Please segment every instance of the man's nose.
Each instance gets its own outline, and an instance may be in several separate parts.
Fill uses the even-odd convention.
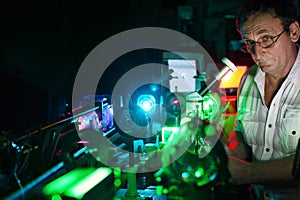
[[[265,54],[265,48],[261,47],[262,46],[258,43],[255,43],[251,49],[251,52],[254,57],[258,60]]]

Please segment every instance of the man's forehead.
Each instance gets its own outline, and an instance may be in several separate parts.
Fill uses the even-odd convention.
[[[241,32],[243,36],[249,34],[255,33],[256,34],[260,34],[264,33],[269,32],[278,28],[279,29],[282,27],[280,19],[275,17],[269,13],[257,13],[253,15],[252,15],[243,23],[242,27]]]
[[[241,31],[242,35],[242,36],[244,39],[248,39],[248,36],[252,34],[258,35],[266,33],[270,33],[271,30],[269,29],[259,29],[258,31],[254,31],[248,30],[250,31],[246,32]]]

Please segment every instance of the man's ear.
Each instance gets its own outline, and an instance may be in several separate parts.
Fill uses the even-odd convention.
[[[297,42],[300,36],[300,29],[299,24],[296,20],[295,22],[291,23],[289,27],[291,40],[294,42]]]

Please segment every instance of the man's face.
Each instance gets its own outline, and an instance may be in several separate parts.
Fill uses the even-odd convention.
[[[251,54],[252,58],[261,69],[265,72],[271,74],[276,74],[283,73],[283,71],[288,71],[292,65],[295,60],[291,61],[290,56],[294,44],[291,40],[289,36],[284,30],[281,22],[279,18],[274,18],[271,14],[267,13],[259,13],[254,15],[253,15],[243,24],[242,29],[242,33],[243,39],[245,43],[250,44],[251,48]],[[264,45],[265,41],[269,41],[272,45],[268,46]],[[275,42],[273,45],[273,40]]]

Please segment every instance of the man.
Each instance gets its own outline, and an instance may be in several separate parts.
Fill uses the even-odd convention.
[[[297,21],[297,13],[292,3],[288,0],[254,0],[245,4],[240,11],[237,20],[237,28],[244,42],[244,46],[242,50],[250,54],[256,65],[251,67],[243,78],[239,89],[238,102],[238,113],[236,119],[236,125],[228,144],[229,150],[229,162],[228,166],[231,176],[231,182],[238,185],[247,184],[253,184],[255,193],[258,199],[300,199],[299,194],[299,186],[292,175],[293,163],[294,162],[298,138],[300,138],[300,56],[296,42],[298,41],[300,33],[299,23]]]

